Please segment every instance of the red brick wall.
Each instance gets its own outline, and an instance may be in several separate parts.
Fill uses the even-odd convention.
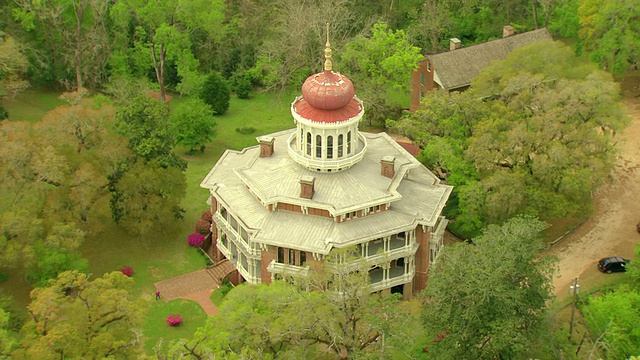
[[[429,251],[430,229],[429,227],[426,228],[426,232],[423,232],[423,226],[418,225],[415,232],[416,234],[416,240],[419,246],[415,256],[415,274],[413,288],[413,292],[419,292],[425,289],[428,278],[429,260]]]
[[[300,205],[296,205],[285,203],[277,203],[277,209],[280,210],[290,211],[300,213],[302,213],[302,210]]]
[[[436,85],[433,79],[433,68],[432,66],[431,71],[427,71],[427,65],[430,59],[426,58],[420,62],[418,68],[412,73],[411,88],[411,95],[410,110],[415,111],[419,107],[420,103],[420,91],[424,94],[434,89]],[[422,74],[424,74],[424,84],[422,83]]]
[[[266,252],[264,249],[261,253],[261,272],[262,280],[261,278],[262,283],[269,284],[271,283],[271,273],[267,269],[268,265],[276,258],[277,254],[277,248],[273,246],[268,246]]]

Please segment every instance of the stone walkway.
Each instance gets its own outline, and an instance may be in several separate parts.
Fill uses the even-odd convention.
[[[179,298],[196,301],[202,307],[206,314],[211,315],[217,314],[217,307],[211,302],[210,297],[211,293],[220,286],[220,283],[209,274],[208,269],[203,269],[197,271],[185,274],[172,278],[154,283],[156,289],[160,291],[161,297],[166,301],[170,301]]]

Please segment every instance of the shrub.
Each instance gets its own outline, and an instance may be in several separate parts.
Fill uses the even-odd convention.
[[[255,128],[251,127],[242,127],[240,128],[236,128],[235,131],[241,134],[251,134],[255,132],[256,130]]]
[[[177,326],[182,323],[183,319],[180,315],[176,314],[170,314],[166,319],[166,323],[170,326]]]
[[[205,80],[200,93],[200,98],[206,103],[210,105],[216,115],[221,115],[228,111],[230,99],[230,90],[227,82],[219,73],[211,73]]]
[[[211,222],[208,221],[204,219],[200,219],[196,221],[195,230],[196,232],[206,236],[207,235],[211,232]]]
[[[120,270],[122,274],[128,277],[131,277],[133,273],[133,269],[129,266],[123,266]]]
[[[189,245],[195,247],[199,247],[203,244],[205,240],[205,236],[203,234],[199,233],[192,233],[192,234],[188,236],[188,241]]]
[[[233,91],[237,96],[238,98],[243,99],[248,99],[253,86],[252,87],[251,73],[244,71],[236,71],[231,78],[231,86]]]
[[[213,224],[213,215],[211,209],[206,209],[208,210],[203,211],[201,217],[201,219],[205,220],[211,224],[212,222]]]
[[[0,105],[0,120],[8,119],[9,118],[9,114],[5,107],[1,104]]]

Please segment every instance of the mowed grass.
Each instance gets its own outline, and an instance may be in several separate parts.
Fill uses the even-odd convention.
[[[197,303],[193,301],[180,299],[176,299],[168,302],[161,300],[153,300],[150,305],[147,316],[147,321],[143,328],[143,333],[145,340],[145,349],[147,354],[152,354],[154,348],[162,338],[162,348],[166,350],[174,339],[190,339],[198,328],[204,326],[207,319],[207,315]],[[169,326],[166,322],[166,318],[172,314],[178,314],[183,318],[183,322],[176,326]]]
[[[32,90],[28,90],[21,93],[14,99],[6,99],[2,102],[9,113],[9,119],[13,121],[22,121],[35,122],[41,120],[46,113],[58,106],[65,104],[65,102],[57,98],[62,93],[56,92],[40,91]]]

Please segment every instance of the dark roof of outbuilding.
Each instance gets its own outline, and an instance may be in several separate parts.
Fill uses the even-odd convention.
[[[544,40],[553,40],[550,34],[546,28],[536,30],[495,40],[438,54],[426,56],[431,62],[436,73],[444,89],[449,90],[469,85],[471,82],[482,70],[493,62],[506,59],[509,54],[516,49]]]

